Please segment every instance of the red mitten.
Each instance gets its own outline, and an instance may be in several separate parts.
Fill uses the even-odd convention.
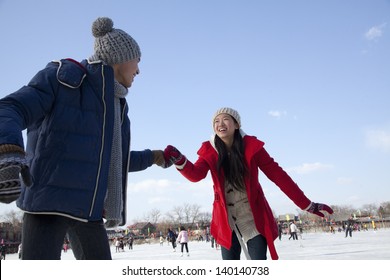
[[[186,161],[186,157],[178,150],[173,146],[169,145],[165,148],[164,153],[164,157],[166,161],[169,161],[173,163],[171,164],[179,165],[179,166],[184,164]]]
[[[324,214],[319,211],[325,211],[329,213],[329,214],[333,214],[333,210],[328,205],[320,203],[316,203],[312,202],[307,210],[307,211],[313,214],[317,215],[321,217],[324,217]]]

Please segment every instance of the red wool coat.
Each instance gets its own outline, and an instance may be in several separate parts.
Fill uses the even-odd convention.
[[[245,158],[250,174],[250,178],[246,178],[245,182],[248,199],[254,218],[257,230],[266,238],[271,257],[273,259],[279,259],[275,249],[274,242],[278,235],[277,225],[270,207],[265,197],[261,186],[258,179],[258,171],[259,169],[287,195],[296,205],[302,209],[306,209],[309,205],[310,201],[303,192],[291,178],[267,152],[264,148],[264,143],[253,136],[246,135],[243,137],[245,150]],[[197,182],[205,178],[210,170],[214,186],[214,197],[212,218],[210,231],[217,243],[226,248],[231,248],[231,243],[232,231],[229,225],[224,188],[224,175],[219,175],[217,171],[217,165],[218,155],[216,150],[209,141],[203,143],[198,152],[199,159],[193,164],[188,160],[183,169],[179,170],[185,178],[193,182]]]

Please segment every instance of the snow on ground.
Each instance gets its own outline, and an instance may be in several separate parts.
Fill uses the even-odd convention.
[[[284,235],[281,241],[275,239],[275,244],[280,260],[390,260],[390,229],[381,229],[376,231],[371,230],[367,231],[353,232],[352,238],[346,237],[344,232],[336,232],[335,234],[318,232],[319,233],[303,233],[301,237],[297,240],[288,240],[288,236]],[[185,253],[181,258],[180,247],[180,243],[173,253],[172,246],[168,246],[166,242],[161,247],[158,242],[150,244],[134,245],[133,250],[129,250],[127,246],[124,252],[115,252],[115,247],[111,247],[113,260],[221,260],[221,251],[211,247],[211,242],[204,242],[192,241],[188,244],[190,252],[189,258]],[[68,252],[62,254],[62,260],[74,260],[72,251],[68,249]],[[6,260],[18,260],[17,254],[11,254],[6,256]],[[244,253],[241,258],[245,259]]]

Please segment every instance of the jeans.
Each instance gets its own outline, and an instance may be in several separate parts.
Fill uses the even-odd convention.
[[[79,260],[111,260],[112,258],[106,230],[102,221],[94,222],[83,222],[57,215],[49,215],[31,214],[25,213],[23,218],[22,241],[23,250],[22,251],[22,259],[27,260],[57,260],[61,259],[62,248],[66,234],[69,239],[75,258]]]
[[[267,255],[267,242],[263,235],[258,235],[251,239],[247,243],[247,247],[249,255],[252,260],[266,260],[267,258],[266,253]],[[232,235],[232,244],[230,249],[227,249],[221,246],[222,258],[224,260],[240,260],[241,246],[235,232],[233,230]]]

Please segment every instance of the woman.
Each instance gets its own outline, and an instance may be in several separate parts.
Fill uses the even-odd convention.
[[[179,234],[177,238],[178,241],[181,245],[181,258],[183,255],[183,251],[184,247],[186,248],[187,256],[189,256],[188,241],[188,233],[183,226],[182,227],[181,225]]]
[[[264,143],[253,136],[246,135],[241,129],[241,120],[237,111],[230,108],[221,108],[215,114],[212,120],[213,124],[214,135],[210,141],[204,142],[198,152],[199,159],[193,164],[173,146],[167,146],[164,152],[165,159],[171,161],[185,178],[195,183],[205,178],[210,170],[214,186],[214,198],[211,228],[211,233],[221,246],[222,258],[226,260],[239,260],[242,247],[247,259],[266,259],[267,245],[272,259],[279,259],[273,242],[278,236],[278,230],[276,222],[258,180],[258,173],[259,169],[272,181],[300,208],[316,215],[325,216],[319,211],[324,210],[332,215],[333,211],[328,205],[311,202],[290,177],[267,152],[264,147]]]

